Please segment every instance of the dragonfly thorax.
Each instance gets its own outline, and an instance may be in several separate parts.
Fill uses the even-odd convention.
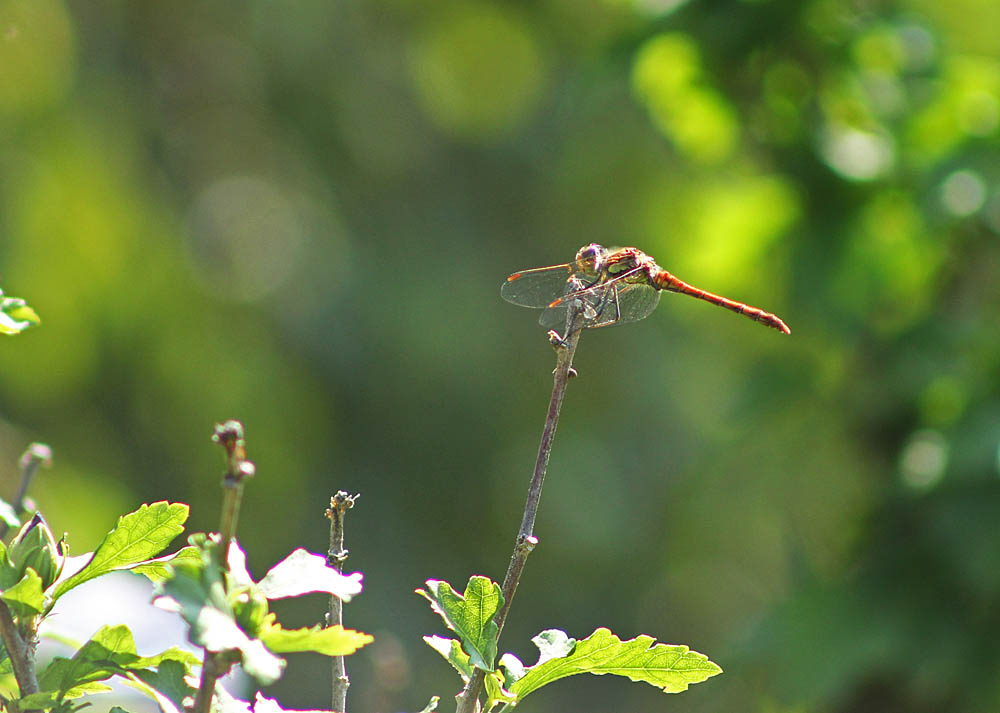
[[[609,279],[622,276],[629,282],[645,282],[655,271],[659,269],[651,257],[634,248],[622,248],[607,254],[603,267]],[[629,272],[633,275],[626,276]]]

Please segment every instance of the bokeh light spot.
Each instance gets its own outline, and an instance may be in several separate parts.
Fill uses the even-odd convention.
[[[916,490],[927,490],[938,484],[944,476],[948,461],[948,443],[938,431],[922,430],[913,434],[903,449],[900,459],[900,470],[904,484]]]
[[[964,217],[973,214],[982,208],[986,198],[986,185],[980,176],[974,172],[966,170],[952,172],[941,184],[941,201],[946,210],[953,215]]]
[[[889,137],[879,134],[849,128],[833,126],[829,128],[822,142],[821,151],[828,165],[836,172],[846,178],[859,181],[872,180],[885,174],[895,162],[895,152]]]
[[[915,24],[906,24],[897,29],[898,34],[905,60],[905,68],[911,71],[920,71],[931,65],[936,55],[936,44],[935,37],[925,27]]]
[[[655,37],[645,43],[638,52],[632,70],[632,85],[635,93],[648,110],[656,127],[691,159],[703,163],[717,163],[729,157],[735,149],[739,138],[739,123],[732,108],[725,98],[703,80],[699,53],[693,41],[683,34],[674,33]]]
[[[192,265],[208,291],[230,300],[251,301],[263,298],[286,281],[298,263],[304,239],[303,227],[292,201],[274,183],[258,177],[230,176],[207,186],[196,199],[189,217]]]
[[[673,12],[690,0],[635,0],[635,6],[639,11],[649,15],[656,16],[665,15]]]
[[[695,280],[710,283],[720,290],[745,289],[760,280],[753,268],[800,215],[799,198],[790,182],[780,175],[764,175],[719,182],[714,185],[698,185],[687,199],[688,213],[683,222],[688,238],[676,246],[677,268]],[[667,218],[676,227],[677,215]]]
[[[524,22],[513,11],[482,5],[462,8],[431,26],[415,44],[410,56],[410,74],[423,109],[433,122],[446,132],[466,138],[488,139],[507,134],[524,122],[534,107],[544,84],[545,66],[537,42]]]

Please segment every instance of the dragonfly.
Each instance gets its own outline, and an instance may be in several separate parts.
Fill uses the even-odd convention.
[[[609,248],[596,244],[589,244],[579,249],[573,262],[557,265],[523,270],[510,275],[501,287],[501,297],[515,305],[543,309],[539,323],[552,329],[566,324],[568,307],[574,306],[582,312],[585,328],[607,327],[638,321],[648,316],[655,308],[663,291],[685,294],[732,311],[786,334],[791,331],[779,317],[764,310],[711,293],[686,283],[658,265],[652,257],[634,247]]]

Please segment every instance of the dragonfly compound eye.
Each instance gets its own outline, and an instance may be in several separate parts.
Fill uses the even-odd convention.
[[[576,254],[576,262],[581,265],[589,267],[595,266],[607,250],[601,245],[594,243],[581,247]]]

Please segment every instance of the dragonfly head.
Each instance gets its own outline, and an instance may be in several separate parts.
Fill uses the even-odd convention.
[[[594,273],[599,272],[604,257],[607,253],[607,249],[599,244],[592,243],[580,248],[577,253],[575,258],[578,269],[587,273]]]

